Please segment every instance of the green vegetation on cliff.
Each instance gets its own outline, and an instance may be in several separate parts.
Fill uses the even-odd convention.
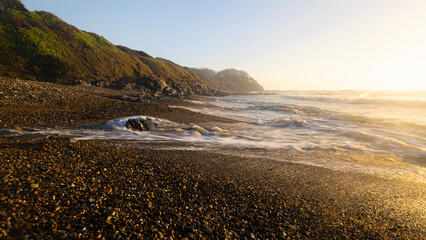
[[[67,84],[88,83],[93,85],[110,87],[119,89],[124,88],[173,95],[206,94],[211,93],[211,88],[215,88],[214,81],[187,68],[182,67],[170,61],[158,58],[154,58],[142,51],[137,51],[121,46],[115,46],[103,37],[93,33],[82,31],[73,26],[66,23],[51,13],[44,11],[29,12],[19,0],[0,0],[0,76],[13,78],[18,77]]]
[[[177,65],[169,61],[154,58],[145,53],[114,45],[101,36],[80,30],[66,23],[54,15],[44,11],[31,12],[25,9],[21,2],[16,0],[0,0],[0,48],[2,52],[0,56],[0,76],[27,78],[69,84],[84,82],[96,85],[117,88],[129,88],[154,92],[163,91],[167,94],[176,94],[180,95],[196,93],[209,93],[205,79],[192,71]]]

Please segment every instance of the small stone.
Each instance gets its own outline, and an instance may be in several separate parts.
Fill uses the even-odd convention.
[[[31,183],[31,188],[35,188],[33,189],[38,188],[39,188],[39,184],[34,184],[36,183],[32,184]]]
[[[250,237],[253,239],[255,239],[255,237],[254,233],[250,233]]]
[[[164,236],[162,232],[158,231],[156,235],[158,236],[156,237],[161,239],[165,237]]]
[[[22,131],[23,129],[19,126],[16,125],[12,127],[12,129],[18,131]]]
[[[106,212],[107,217],[108,216],[112,216],[116,215],[116,212],[112,210],[110,210]]]

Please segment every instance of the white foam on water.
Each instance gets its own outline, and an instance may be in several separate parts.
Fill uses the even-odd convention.
[[[365,92],[280,92],[280,93],[217,97],[207,97],[193,101],[200,106],[183,107],[193,111],[231,118],[241,121],[233,124],[224,123],[181,124],[164,119],[145,116],[133,116],[107,121],[98,128],[88,129],[43,129],[30,132],[10,132],[15,135],[24,134],[67,135],[79,140],[121,140],[155,142],[180,142],[217,150],[229,147],[236,148],[238,153],[245,149],[262,149],[271,152],[289,151],[304,155],[303,164],[319,164],[320,166],[333,168],[337,166],[342,169],[362,169],[374,172],[385,169],[391,174],[399,175],[398,171],[404,172],[408,171],[414,175],[423,174],[426,163],[426,106],[421,94],[414,96],[415,100],[406,94],[402,96],[402,101],[395,105],[390,104],[398,100],[398,96]],[[132,131],[125,127],[126,121],[132,118],[148,119],[158,125],[154,131]],[[384,154],[390,157],[373,158]],[[358,160],[350,156],[359,156]]]

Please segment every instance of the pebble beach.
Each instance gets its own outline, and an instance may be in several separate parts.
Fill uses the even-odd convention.
[[[235,120],[193,112],[189,110],[168,106],[189,104],[183,100],[171,99],[148,99],[135,92],[114,90],[90,86],[67,86],[23,80],[0,79],[0,162],[0,238],[11,239],[200,239],[425,239],[426,220],[424,214],[425,184],[408,182],[400,179],[385,179],[373,175],[340,171],[294,163],[224,154],[200,150],[185,150],[185,144],[161,143],[147,143],[124,141],[82,141],[60,136],[10,136],[10,132],[30,131],[36,128],[81,128],[110,119],[138,115],[158,117],[181,123],[223,122],[232,124]],[[295,157],[284,154],[284,158]]]

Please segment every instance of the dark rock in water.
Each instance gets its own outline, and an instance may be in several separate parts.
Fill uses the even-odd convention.
[[[132,130],[141,131],[150,131],[155,129],[156,125],[155,123],[148,119],[130,119],[125,123],[125,127]]]

